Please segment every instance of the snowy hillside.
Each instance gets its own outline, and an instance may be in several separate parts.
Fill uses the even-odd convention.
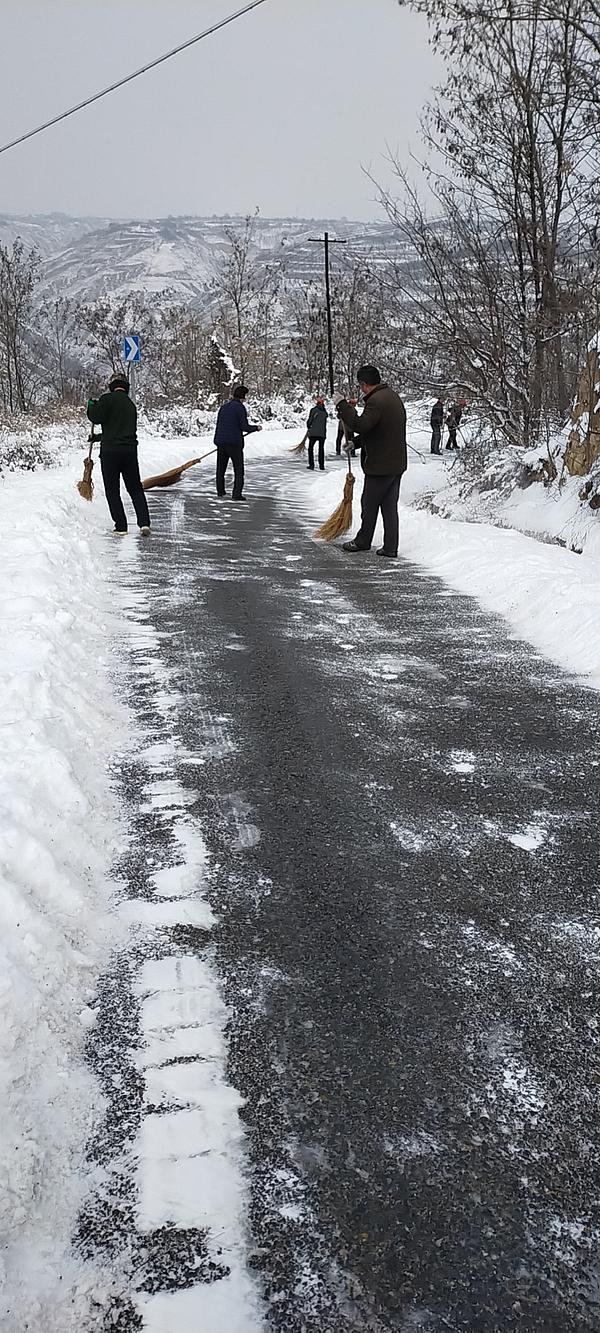
[[[0,243],[7,244],[19,235],[27,246],[37,246],[43,258],[42,286],[81,300],[92,300],[109,294],[118,297],[137,291],[149,295],[172,290],[180,300],[200,304],[227,248],[226,229],[241,219],[188,217],[142,220],[75,219],[59,215],[20,217],[0,216]],[[369,255],[375,263],[401,257],[402,247],[394,228],[387,222],[368,223],[326,219],[255,219],[255,251],[261,263],[283,262],[290,280],[305,280],[322,272],[322,248],[309,242],[311,237],[320,237],[326,229],[349,244],[332,252],[332,265],[360,255]]]
[[[74,218],[58,213],[37,216],[0,214],[0,244],[10,244],[19,236],[27,248],[36,248],[45,260],[52,258],[90,232],[94,232],[107,226],[109,220],[102,218]]]

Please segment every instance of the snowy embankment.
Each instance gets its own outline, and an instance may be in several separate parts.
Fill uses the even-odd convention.
[[[0,519],[3,563],[0,609],[2,708],[0,766],[0,1093],[2,1124],[0,1155],[0,1222],[4,1258],[0,1277],[0,1327],[10,1329],[69,1330],[90,1278],[68,1255],[84,1187],[86,1146],[102,1109],[100,1092],[83,1059],[96,980],[114,940],[115,923],[108,918],[110,868],[119,831],[107,771],[115,732],[125,721],[112,697],[108,681],[110,601],[89,537],[89,517],[71,482],[81,471],[81,456],[73,452],[69,469],[8,474],[0,479]],[[60,446],[69,449],[66,434]]]

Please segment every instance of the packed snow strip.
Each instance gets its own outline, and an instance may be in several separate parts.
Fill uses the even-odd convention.
[[[227,1082],[225,1026],[229,1018],[213,966],[206,954],[177,953],[166,930],[191,925],[208,933],[216,921],[206,897],[209,857],[198,820],[189,816],[188,808],[193,796],[177,779],[177,763],[203,759],[202,753],[181,752],[173,727],[177,701],[161,656],[161,642],[148,616],[148,603],[140,591],[146,578],[139,567],[135,543],[126,554],[119,544],[116,600],[130,612],[126,627],[133,652],[124,669],[142,679],[158,728],[140,755],[148,773],[140,794],[140,810],[151,810],[169,833],[169,864],[156,866],[148,876],[149,897],[124,901],[120,914],[133,930],[138,957],[146,944],[148,956],[139,966],[133,988],[140,1010],[140,1043],[132,1056],[143,1077],[144,1111],[131,1153],[135,1173],[136,1231],[143,1238],[164,1230],[201,1233],[215,1270],[211,1281],[200,1281],[185,1290],[139,1292],[134,1299],[146,1333],[194,1333],[201,1328],[214,1333],[256,1333],[262,1325],[257,1294],[246,1268],[246,1194],[243,1176],[243,1131],[240,1116],[242,1098]],[[213,724],[225,739],[225,718]],[[212,754],[215,734],[205,740]]]
[[[82,464],[64,436],[67,464],[56,471],[6,474],[0,479],[0,519],[3,565],[0,592],[0,680],[2,695],[0,770],[0,1222],[4,1266],[0,1274],[0,1327],[14,1333],[74,1333],[83,1327],[94,1294],[102,1302],[101,1279],[75,1256],[71,1243],[88,1182],[86,1149],[103,1111],[100,1089],[85,1062],[86,1031],[94,1021],[95,985],[119,936],[119,922],[108,914],[112,890],[110,870],[121,834],[107,776],[115,734],[123,732],[127,720],[112,698],[108,672],[112,616],[93,507],[84,505],[73,486]]]
[[[143,1044],[138,1058],[145,1072],[145,1100],[150,1109],[142,1121],[135,1150],[138,1167],[138,1230],[148,1234],[162,1227],[205,1230],[211,1259],[228,1270],[227,1276],[180,1293],[160,1293],[139,1299],[139,1307],[148,1333],[170,1333],[175,1327],[182,1333],[204,1327],[215,1333],[256,1333],[260,1325],[256,1295],[245,1267],[244,1247],[243,1182],[241,1172],[243,1134],[239,1116],[241,1097],[226,1081],[224,1073],[226,1054],[224,1032],[227,1016],[210,963],[193,955],[166,957],[143,964],[136,987],[140,998]]]

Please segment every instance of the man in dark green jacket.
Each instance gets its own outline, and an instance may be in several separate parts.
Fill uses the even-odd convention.
[[[135,510],[138,525],[143,535],[150,535],[150,520],[147,502],[140,476],[137,449],[137,409],[129,397],[129,382],[124,374],[114,374],[110,381],[109,391],[96,400],[88,399],[87,416],[91,422],[102,427],[100,462],[106,497],[116,534],[123,535],[127,533],[127,520],[120,493],[120,483],[122,478]]]
[[[363,366],[357,372],[357,377],[364,400],[364,409],[360,416],[344,397],[337,400],[338,415],[349,431],[355,434],[361,450],[361,463],[365,475],[362,499],[362,524],[354,539],[342,545],[344,550],[353,553],[370,550],[378,516],[381,510],[384,529],[384,545],[378,550],[377,555],[393,558],[397,556],[399,539],[398,506],[401,479],[407,467],[406,412],[402,400],[389,386],[381,382],[379,371],[374,366]]]

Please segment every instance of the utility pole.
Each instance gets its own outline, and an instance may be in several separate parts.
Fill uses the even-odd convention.
[[[331,239],[326,230],[323,238],[309,238],[309,242],[324,245],[325,267],[325,283],[327,318],[328,352],[329,384],[331,397],[333,396],[335,387],[334,382],[333,348],[332,325],[331,297],[330,290],[330,244],[347,244],[346,240]]]

